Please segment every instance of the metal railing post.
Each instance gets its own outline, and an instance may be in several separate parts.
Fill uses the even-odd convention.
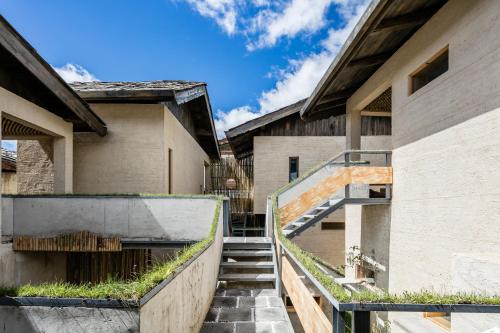
[[[350,165],[350,152],[345,152],[344,157],[344,166],[347,167]]]
[[[370,311],[353,311],[352,316],[352,326],[351,324],[352,330],[351,328],[352,333],[370,333]]]
[[[333,328],[333,333],[345,333],[345,321],[343,316],[343,312],[338,311],[336,307],[334,305],[333,307],[333,322],[332,320]]]

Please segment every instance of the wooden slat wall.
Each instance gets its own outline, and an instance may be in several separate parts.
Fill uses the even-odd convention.
[[[74,233],[61,235],[53,237],[19,236],[13,237],[13,251],[56,251],[79,252],[99,252],[120,251],[122,250],[120,237],[103,237],[87,231],[83,231]]]
[[[345,167],[338,170],[333,174],[325,179],[314,187],[303,193],[297,198],[280,209],[281,226],[289,223],[330,198],[334,193],[349,184],[392,184],[392,167]]]
[[[81,253],[69,252],[67,255],[67,281],[76,284],[89,282],[94,283],[104,281],[110,278],[121,280],[125,280],[133,278],[149,269],[152,264],[150,249],[127,249],[120,252],[89,252]]]
[[[310,333],[326,333],[334,331],[332,325],[320,307],[317,303],[308,289],[301,280],[286,257],[283,257],[282,262],[282,281],[293,304],[305,332]]]
[[[253,156],[248,156],[248,157],[238,160],[229,157],[221,159],[212,163],[210,168],[211,172],[211,193],[226,196],[230,198],[231,210],[231,214],[239,214],[239,215],[251,213],[253,212]],[[227,179],[234,179],[236,182],[236,186],[234,190],[227,187]]]

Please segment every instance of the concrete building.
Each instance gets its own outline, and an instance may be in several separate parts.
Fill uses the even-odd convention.
[[[205,83],[177,81],[127,82],[96,82],[68,85],[59,76],[14,29],[4,18],[0,16],[0,106],[2,121],[2,139],[18,140],[17,162],[3,157],[2,169],[3,193],[20,194],[24,196],[4,196],[1,201],[0,285],[7,286],[58,280],[96,282],[118,272],[126,279],[136,269],[144,271],[154,260],[170,252],[151,248],[168,249],[173,243],[176,247],[201,239],[211,222],[208,215],[189,216],[207,206],[212,211],[214,202],[192,199],[198,210],[192,211],[185,206],[187,198],[179,198],[176,205],[171,206],[174,198],[156,196],[150,200],[124,194],[202,194],[207,186],[209,161],[220,157]],[[186,225],[178,222],[185,219],[201,225],[189,232]],[[67,248],[61,248],[61,237],[73,238]],[[96,248],[89,245],[96,241],[104,247]],[[121,197],[112,197],[109,193],[120,193]],[[19,208],[29,201],[28,207]],[[130,249],[129,243],[137,244]],[[76,198],[73,193],[84,196]],[[81,249],[78,244],[87,244]]]
[[[254,214],[264,216],[266,213],[267,197],[277,190],[295,179],[300,177],[312,168],[345,150],[345,115],[333,116],[308,122],[302,120],[299,113],[306,100],[302,100],[298,102],[242,124],[227,131],[226,137],[236,157],[240,159],[253,155],[253,200]],[[313,253],[332,265],[339,266],[344,265],[344,210],[340,209],[296,238],[295,241],[305,249]],[[391,149],[391,128],[390,119],[387,115],[373,116],[366,115],[362,119],[363,149]],[[390,106],[390,95],[384,104]]]
[[[362,115],[379,110],[366,108],[383,94],[391,94],[389,113],[392,125],[392,200],[388,205],[346,205],[346,250],[357,246],[361,255],[357,263],[347,262],[346,279],[351,282],[358,280],[364,261],[375,267],[360,275],[373,278],[374,285],[395,294],[411,291],[431,290],[438,293],[473,292],[489,296],[499,295],[500,263],[497,255],[500,251],[500,207],[498,199],[500,179],[491,166],[498,164],[500,153],[500,44],[498,39],[500,2],[492,0],[469,1],[463,0],[402,2],[401,1],[371,1],[366,12],[317,86],[300,110],[301,117],[308,120],[346,113],[346,150],[364,149],[362,137]],[[391,332],[441,332],[440,325],[451,332],[481,332],[500,327],[500,315],[444,313],[438,318],[420,313],[404,313],[390,312],[371,317],[372,321],[390,320]],[[326,185],[320,183],[305,191],[324,190]],[[364,158],[352,156],[354,163]]]

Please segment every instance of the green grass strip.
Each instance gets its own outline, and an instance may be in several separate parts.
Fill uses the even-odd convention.
[[[49,282],[35,285],[29,284],[18,287],[0,287],[0,296],[37,296],[59,298],[89,298],[98,299],[107,298],[123,300],[138,300],[161,282],[169,277],[173,274],[185,263],[209,246],[214,240],[218,225],[221,208],[223,200],[220,196],[218,198],[214,215],[210,231],[207,237],[200,241],[182,250],[176,258],[167,262],[154,265],[150,271],[135,278],[127,281],[111,280],[94,284],[82,284],[78,285],[65,282]]]
[[[494,296],[487,296],[476,294],[461,293],[453,294],[441,294],[431,290],[424,290],[417,292],[404,292],[400,294],[391,294],[385,291],[378,292],[370,291],[365,291],[351,294],[346,291],[343,286],[335,282],[332,278],[321,271],[316,265],[316,259],[314,255],[302,249],[283,234],[280,220],[277,196],[280,192],[276,192],[272,197],[274,219],[277,231],[277,236],[281,242],[297,259],[325,288],[335,299],[342,303],[356,302],[365,303],[381,303],[404,304],[470,304],[493,305],[500,305],[500,295]]]

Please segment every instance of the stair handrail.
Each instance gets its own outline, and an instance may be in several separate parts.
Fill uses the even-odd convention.
[[[344,157],[344,166],[347,167],[353,164],[350,157],[354,154],[384,154],[386,157],[386,166],[390,166],[391,162],[390,156],[392,155],[392,150],[346,150],[342,152],[310,169],[306,173],[300,177],[282,187],[275,192],[277,196],[294,187],[320,170],[325,167],[332,164],[336,161],[343,157]]]

